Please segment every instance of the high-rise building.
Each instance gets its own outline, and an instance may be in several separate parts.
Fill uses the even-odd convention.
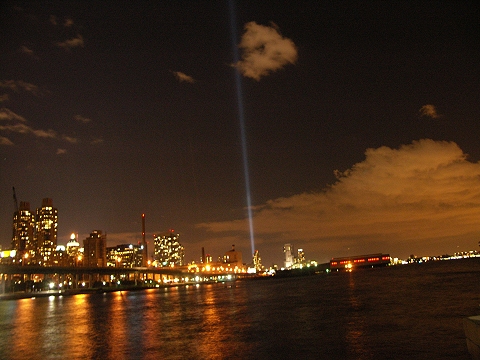
[[[106,234],[103,236],[102,231],[98,230],[94,230],[89,237],[84,240],[84,250],[83,263],[85,267],[106,267],[107,263],[106,254]]]
[[[296,262],[300,264],[304,264],[306,263],[305,254],[303,249],[298,249],[297,252],[297,257]]]
[[[58,211],[57,209],[53,207],[53,201],[49,198],[44,198],[42,201],[42,207],[36,209],[35,224],[35,239],[38,251],[37,256],[38,264],[45,266],[54,266],[54,255],[57,245]]]
[[[143,253],[144,248],[143,245],[122,244],[112,247],[107,247],[106,251],[107,255],[107,266],[125,268],[142,267],[143,263]]]
[[[283,248],[284,254],[284,266],[286,269],[290,269],[294,263],[293,246],[292,244],[285,244]]]
[[[178,242],[179,234],[175,234],[173,230],[170,230],[170,232],[159,236],[154,236],[154,259],[158,266],[163,267],[184,266],[184,247]]]
[[[68,265],[71,266],[78,266],[82,259],[82,255],[79,242],[78,243],[77,238],[78,236],[73,233],[72,233],[69,240],[66,245],[66,252],[68,259]]]
[[[19,210],[14,213],[13,220],[13,233],[11,246],[15,253],[14,262],[21,264],[29,264],[35,261],[37,246],[34,238],[35,222],[34,214],[31,213],[29,202],[20,202]]]

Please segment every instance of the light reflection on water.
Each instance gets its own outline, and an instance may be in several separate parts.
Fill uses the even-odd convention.
[[[0,359],[280,359],[296,358],[315,359],[367,359],[396,357],[469,359],[462,327],[462,317],[477,315],[480,292],[480,258],[478,261],[438,264],[427,267],[404,267],[291,279],[237,282],[232,286],[217,284],[103,294],[79,295],[68,297],[27,299],[15,301],[0,301]]]

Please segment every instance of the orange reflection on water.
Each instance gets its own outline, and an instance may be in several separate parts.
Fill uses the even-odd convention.
[[[241,342],[238,336],[238,326],[242,326],[237,321],[237,316],[235,315],[238,310],[238,303],[241,303],[244,296],[239,289],[235,289],[232,287],[226,287],[224,291],[218,291],[219,289],[212,286],[202,294],[204,294],[202,301],[203,305],[202,320],[202,331],[200,335],[197,339],[198,348],[200,357],[216,360],[218,359],[235,358],[236,354],[235,346],[240,346]],[[231,303],[231,306],[225,306],[225,302]],[[225,311],[225,309],[231,309],[231,311]],[[223,312],[218,310],[223,308]]]
[[[364,306],[356,293],[355,274],[350,272],[349,276],[348,297],[349,305],[351,312],[351,320],[347,323],[346,330],[346,335],[345,335],[349,353],[353,355],[355,359],[369,359],[373,357],[367,343],[366,330],[366,320],[363,308]]]
[[[91,358],[92,350],[94,343],[91,336],[91,323],[89,313],[88,295],[84,294],[79,294],[72,297],[73,304],[70,304],[71,308],[67,310],[70,314],[70,322],[66,329],[67,334],[66,339],[66,345],[73,356],[71,357],[82,356],[85,358]]]
[[[111,294],[112,296],[111,302],[112,302],[108,308],[108,313],[106,321],[108,321],[109,325],[106,329],[105,339],[110,354],[113,359],[123,358],[125,354],[125,349],[128,345],[128,325],[126,321],[127,311],[127,303],[128,301],[123,291],[119,291]]]
[[[13,329],[11,338],[12,350],[9,355],[13,359],[30,358],[34,358],[36,351],[34,347],[32,347],[32,339],[28,334],[36,333],[36,325],[34,308],[35,306],[35,299],[23,299],[17,301],[17,307],[13,317],[12,325]]]

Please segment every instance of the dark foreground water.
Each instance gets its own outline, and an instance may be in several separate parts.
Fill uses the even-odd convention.
[[[462,318],[480,314],[480,258],[384,268],[299,278],[279,279],[236,282],[233,287],[217,284],[118,293],[79,295],[60,298],[43,298],[0,301],[0,359],[297,359],[470,359],[462,326]]]

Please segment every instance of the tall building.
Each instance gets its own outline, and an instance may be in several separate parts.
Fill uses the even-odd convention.
[[[297,260],[296,258],[298,264],[304,264],[306,263],[305,254],[303,249],[298,249],[297,252]]]
[[[123,244],[112,247],[106,247],[107,259],[107,266],[116,267],[126,268],[141,267],[143,266],[143,257],[144,249],[143,245]]]
[[[106,234],[103,236],[102,231],[98,230],[94,230],[89,237],[84,240],[84,248],[83,265],[86,267],[107,267],[106,250]]]
[[[76,266],[74,267],[80,266],[83,257],[83,253],[81,252],[80,245],[77,239],[78,236],[73,233],[72,233],[69,240],[66,245],[66,252],[68,259],[68,265],[71,266]]]
[[[284,266],[286,269],[290,269],[294,263],[293,246],[292,244],[285,244],[283,248],[284,254]]]
[[[11,246],[14,251],[15,249],[15,255],[14,259],[16,263],[27,264],[33,263],[35,261],[37,246],[34,238],[35,222],[34,214],[30,210],[30,206],[29,202],[20,202],[20,205],[18,209],[14,214],[13,219],[13,233]]]
[[[49,198],[44,198],[42,201],[42,207],[36,209],[35,224],[35,239],[38,251],[37,258],[39,265],[48,266],[54,266],[54,256],[57,245],[58,211],[57,209],[53,207],[53,201]]]
[[[171,229],[169,233],[157,236],[154,237],[154,259],[158,266],[163,267],[184,266],[184,247],[178,242],[179,234],[175,234]]]

